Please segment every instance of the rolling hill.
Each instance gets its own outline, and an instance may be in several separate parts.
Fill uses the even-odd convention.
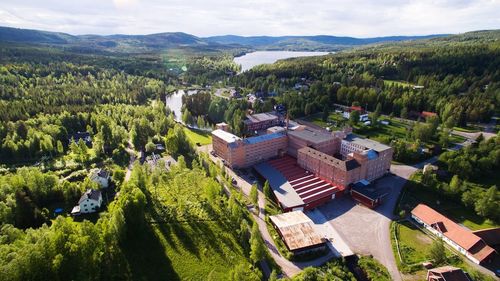
[[[325,35],[311,36],[280,36],[276,37],[266,36],[252,36],[248,37],[232,35],[205,37],[204,38],[180,32],[169,32],[145,35],[125,35],[121,34],[113,35],[72,35],[64,33],[5,27],[0,27],[0,42],[39,44],[62,47],[82,52],[91,51],[99,51],[133,53],[154,52],[167,49],[180,48],[212,49],[221,50],[237,49],[258,50],[313,50],[330,51],[383,42],[394,42],[442,37],[447,35],[409,36],[398,36],[367,38],[341,37]]]

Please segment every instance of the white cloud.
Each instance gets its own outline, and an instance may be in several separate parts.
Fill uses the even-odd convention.
[[[173,31],[180,31],[201,36],[229,34],[252,35],[303,35],[326,34],[346,36],[368,37],[392,35],[415,35],[445,33],[457,33],[474,30],[500,28],[500,18],[497,14],[500,9],[500,0],[356,0],[346,1],[336,0],[310,1],[296,0],[211,0],[96,0],[76,1],[54,0],[0,0],[0,25],[40,29],[80,34],[112,34],[116,33],[131,34],[143,34]]]

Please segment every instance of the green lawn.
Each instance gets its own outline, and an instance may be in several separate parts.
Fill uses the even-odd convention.
[[[384,84],[387,85],[395,85],[403,87],[412,87],[413,85],[404,81],[387,80],[384,80]]]
[[[405,263],[410,265],[420,263],[427,261],[427,254],[429,251],[433,240],[423,232],[416,227],[408,221],[403,221],[401,222],[394,222],[394,226],[397,234],[398,240],[399,245],[402,258]]]
[[[354,128],[354,132],[358,135],[367,138],[373,139],[387,144],[389,139],[394,138],[400,139],[401,138],[405,138],[407,131],[408,125],[400,121],[394,119],[392,120],[387,120],[390,122],[389,125],[378,124],[378,127],[368,126],[361,126],[359,125]],[[379,120],[386,120],[384,117]]]
[[[303,118],[304,121],[310,122],[315,124],[324,128],[329,128],[332,130],[337,130],[342,128],[344,123],[348,121],[339,114],[337,113],[331,113],[328,118],[326,122],[322,120],[322,113],[316,113]]]
[[[192,144],[200,143],[200,145],[204,145],[209,144],[212,142],[211,135],[209,132],[202,131],[200,130],[192,129],[185,127],[183,129],[186,135],[190,142],[194,143]]]

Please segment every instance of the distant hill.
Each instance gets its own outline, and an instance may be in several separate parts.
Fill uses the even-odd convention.
[[[450,36],[444,34],[420,36],[396,36],[365,38],[346,37],[325,35],[309,36],[251,36],[247,37],[234,35],[216,36],[202,38],[193,35],[180,32],[172,32],[143,35],[124,35],[120,34],[103,36],[99,35],[72,35],[63,33],[6,27],[0,27],[0,43],[10,42],[24,44],[38,44],[61,47],[67,50],[86,53],[107,52],[139,53],[150,52],[158,52],[166,49],[183,48],[189,48],[193,50],[208,51],[214,51],[229,50],[237,52],[252,50],[296,50],[333,51],[355,47],[383,43],[392,43],[405,41],[414,42],[422,42],[426,39],[447,40]],[[464,40],[469,39],[472,35],[456,35]]]
[[[415,36],[395,36],[368,38],[343,37],[326,35],[308,36],[280,36],[276,37],[264,36],[250,36],[248,37],[232,35],[205,37],[205,40],[209,42],[224,44],[237,44],[260,49],[308,49],[325,50],[340,49],[355,46],[365,45],[384,42],[393,42],[425,39],[448,36],[444,34],[439,34],[437,35]]]
[[[5,27],[0,27],[0,42],[26,43],[35,44],[44,44],[67,47],[73,50],[85,50],[94,48],[101,51],[137,52],[154,51],[164,49],[182,47],[205,47],[211,45],[217,48],[221,44],[207,42],[202,39],[192,35],[180,32],[162,33],[146,35],[110,35],[106,36],[96,35],[81,35],[77,36],[61,33],[24,29]]]

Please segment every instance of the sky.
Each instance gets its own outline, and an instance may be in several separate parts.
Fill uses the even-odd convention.
[[[476,30],[500,29],[500,0],[335,0],[146,0],[0,0],[0,26],[5,26],[63,32],[76,35],[87,34],[145,34],[180,31],[199,36],[206,36],[231,34],[248,36],[255,35],[328,35],[362,37],[370,37],[396,35],[418,35],[460,33]]]

